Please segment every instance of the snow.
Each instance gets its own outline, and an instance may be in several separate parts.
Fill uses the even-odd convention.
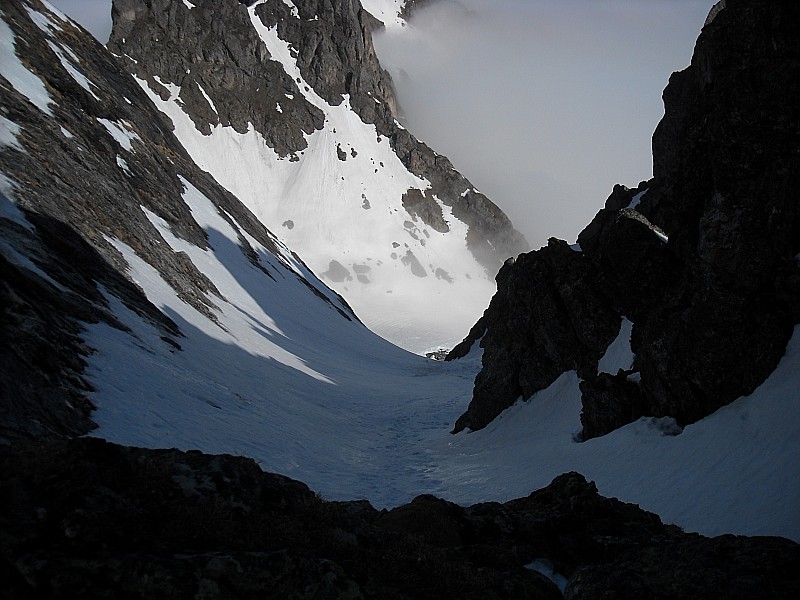
[[[415,282],[388,254],[412,249],[425,268],[445,267],[454,278],[480,280],[479,267],[463,258],[463,247],[456,243],[467,231],[444,206],[443,215],[457,235],[442,235],[411,223],[399,200],[408,187],[426,190],[427,183],[407,172],[375,130],[354,117],[346,99],[340,107],[330,106],[310,91],[302,93],[326,112],[326,128],[307,136],[309,147],[295,162],[277,156],[254,130],[242,135],[221,127],[204,137],[175,102],[180,88],[166,84],[173,97],[153,100],[172,119],[181,140],[201,165],[232,189],[287,243],[277,239],[278,257],[270,253],[185,179],[183,198],[197,223],[206,230],[210,249],[202,250],[176,236],[160,216],[141,208],[163,243],[184,254],[221,292],[207,298],[214,320],[182,301],[157,271],[120,240],[109,239],[128,263],[130,277],[181,330],[176,347],[163,341],[164,333],[103,290],[112,311],[131,331],[125,332],[103,323],[86,324],[85,342],[96,351],[85,360],[99,427],[90,434],[120,443],[158,448],[173,447],[250,456],[265,469],[300,479],[329,499],[366,498],[378,507],[395,506],[425,492],[464,504],[521,497],[548,484],[557,475],[574,469],[597,483],[600,492],[658,513],[664,520],[704,534],[781,535],[800,541],[800,493],[797,391],[800,387],[800,329],[798,325],[776,370],[756,391],[679,432],[671,419],[644,418],[603,437],[579,443],[580,392],[578,374],[569,371],[526,402],[517,402],[481,431],[448,433],[469,402],[482,354],[477,343],[466,358],[453,362],[431,361],[391,345],[354,319],[346,320],[347,308],[315,278],[330,257],[348,265],[369,264],[374,283],[367,287],[348,281],[340,287],[367,322],[419,348],[444,334],[432,325],[421,338],[417,318],[444,319],[470,303],[463,290],[430,277]],[[38,77],[26,69],[15,53],[11,29],[0,21],[0,73],[47,115],[51,99]],[[626,318],[598,366],[610,373],[631,366],[630,322]],[[12,198],[15,182],[0,173],[0,217],[34,230]],[[128,153],[136,136],[127,124],[98,120]],[[272,54],[293,70],[288,48],[271,30],[259,29]],[[18,144],[19,126],[0,116],[0,140],[5,150]],[[0,248],[13,262],[47,277],[34,262],[2,239]],[[239,250],[240,239],[247,239],[257,256],[261,271]],[[393,11],[400,2],[364,0],[366,8]],[[289,251],[305,244],[311,270]],[[546,557],[528,567],[548,572]],[[343,163],[335,156],[338,144],[349,156]],[[288,218],[298,224],[290,230],[279,225]],[[324,299],[310,293],[306,283],[318,288]],[[473,303],[482,310],[489,301],[481,297]],[[362,193],[369,199],[370,211],[362,209]],[[380,177],[367,177],[381,162]],[[316,200],[304,207],[298,201],[309,196]],[[318,225],[331,216],[331,229]]]
[[[60,25],[52,21],[47,17],[41,13],[28,6],[24,6],[24,8],[35,25],[47,35],[50,35],[52,29],[61,29]],[[63,21],[67,20],[66,19],[63,14],[58,12],[55,8],[46,3],[45,8],[58,17]]]
[[[547,559],[539,558],[526,565],[525,568],[536,571],[544,575],[556,584],[563,594],[565,593],[568,580],[565,576],[555,571],[552,563]]]
[[[247,236],[269,276],[251,264],[239,248],[239,227],[186,181],[184,197],[195,219],[208,233],[210,250],[202,250],[175,236],[160,217],[143,209],[165,243],[185,254],[219,288],[220,296],[211,296],[216,323],[180,300],[156,271],[119,240],[110,240],[130,264],[130,274],[154,303],[177,323],[184,336],[176,338],[181,350],[163,342],[160,332],[108,295],[112,310],[134,333],[128,334],[103,324],[88,325],[85,338],[96,351],[88,360],[87,376],[95,390],[97,430],[91,434],[121,443],[150,447],[172,447],[251,456],[265,469],[300,479],[329,499],[366,498],[379,508],[393,506],[427,492],[464,504],[519,497],[544,486],[561,473],[575,469],[597,483],[600,492],[658,513],[665,520],[705,534],[783,535],[800,541],[800,478],[797,473],[799,415],[795,405],[800,382],[800,328],[796,330],[783,360],[770,378],[753,393],[678,433],[670,419],[642,419],[606,436],[578,443],[580,396],[578,375],[570,371],[526,402],[518,402],[483,430],[452,435],[447,432],[469,401],[482,353],[477,344],[465,359],[452,362],[431,361],[394,347],[355,321],[347,321],[330,304],[309,293],[295,270],[316,281],[284,248],[278,259]],[[609,369],[629,364],[629,325],[623,322],[619,335],[604,357]]]
[[[451,347],[461,341],[489,303],[496,285],[465,247],[467,226],[452,215],[452,210],[439,202],[451,232],[439,233],[414,220],[402,206],[402,196],[408,189],[428,190],[430,183],[410,173],[392,150],[388,139],[378,136],[374,125],[366,124],[351,110],[348,96],[337,107],[327,103],[304,81],[288,44],[279,38],[275,28],[266,28],[254,14],[255,6],[249,8],[253,25],[275,61],[280,63],[298,87],[297,91],[326,114],[323,129],[306,136],[308,147],[293,159],[278,156],[255,129],[241,134],[230,127],[216,126],[208,137],[200,133],[179,103],[180,87],[161,80],[172,96],[164,101],[142,80],[138,81],[159,109],[173,121],[175,134],[195,161],[247,205],[259,219],[349,303],[360,318],[377,333],[411,351],[421,354],[434,347]],[[427,274],[418,278],[401,259],[410,250]],[[338,281],[328,273],[333,260],[347,268],[350,278]],[[454,283],[436,276],[438,268],[447,273]],[[338,159],[337,147],[345,153],[346,161]]]
[[[19,142],[17,138],[21,130],[17,124],[1,115],[0,116],[0,148],[5,147],[9,147],[14,148],[20,151],[24,151],[24,149]]]
[[[185,198],[195,219],[207,230],[213,251],[202,251],[173,236],[164,222],[151,213],[145,213],[169,245],[187,253],[196,266],[216,283],[225,299],[215,297],[217,325],[180,300],[157,272],[120,241],[111,240],[129,263],[131,276],[146,292],[149,298],[177,323],[186,337],[177,339],[181,352],[162,342],[160,333],[110,296],[113,312],[134,330],[134,337],[102,324],[88,326],[87,342],[99,350],[90,360],[87,376],[97,388],[94,398],[100,408],[94,415],[101,428],[93,434],[119,442],[154,447],[201,448],[210,452],[231,452],[255,457],[265,468],[317,483],[317,489],[333,497],[383,496],[382,504],[413,497],[407,482],[418,481],[411,488],[424,487],[425,470],[407,463],[411,455],[424,462],[424,451],[416,438],[429,428],[446,431],[472,381],[473,369],[464,363],[446,365],[407,353],[377,337],[356,321],[347,321],[327,303],[310,294],[303,283],[265,250],[255,247],[262,263],[273,275],[274,280],[255,268],[239,250],[236,231],[197,190],[186,184]],[[403,473],[401,488],[385,477],[388,473]],[[413,418],[422,414],[425,425],[415,427]]]
[[[52,118],[53,114],[49,106],[54,101],[47,91],[41,79],[25,67],[15,52],[15,34],[4,20],[5,16],[0,12],[0,36],[0,75],[6,78],[13,87],[41,111]]]
[[[119,167],[124,170],[126,174],[130,176],[131,172],[129,167],[127,163],[121,156],[117,155],[116,158],[116,162]]]
[[[399,14],[405,4],[405,0],[362,0],[361,4],[365,10],[384,23],[387,28],[395,28],[405,26],[404,20],[399,17]]]
[[[619,370],[628,370],[632,367],[635,356],[631,349],[630,342],[633,323],[623,316],[618,337],[610,344],[605,353],[598,363],[598,373],[605,373],[616,375]]]
[[[572,437],[579,427],[580,401],[579,380],[574,372],[564,374],[550,387],[524,403],[520,401],[480,432],[458,434],[439,450],[442,461],[434,472],[445,484],[437,491],[458,502],[472,502],[476,499],[475,487],[481,487],[487,500],[501,500],[521,496],[547,484],[558,474],[575,469],[596,482],[601,495],[614,496],[660,515],[663,520],[703,534],[779,535],[800,541],[800,483],[796,458],[800,453],[800,442],[795,434],[800,423],[800,412],[796,408],[796,398],[800,383],[800,325],[796,330],[776,371],[754,392],[676,434],[674,425],[664,420],[644,418],[603,437],[577,444]]]
[[[284,4],[287,6],[291,9],[291,13],[294,18],[299,18],[299,13],[297,8],[292,1],[293,0],[283,0]]]
[[[644,196],[649,190],[648,188],[638,193],[632,198],[630,204],[629,202],[628,208],[632,209],[636,209]]]
[[[0,218],[8,220],[32,231],[35,230],[33,226],[17,206],[13,197],[13,193],[16,186],[14,182],[0,171]]]
[[[214,103],[208,95],[203,87],[198,83],[198,87],[200,90],[203,96],[215,114],[219,114],[217,109]]]
[[[127,124],[121,124],[117,122],[102,118],[95,119],[101,124],[122,148],[129,152],[133,152],[132,145],[133,140],[137,140],[141,141],[137,134],[130,130],[130,126]]]

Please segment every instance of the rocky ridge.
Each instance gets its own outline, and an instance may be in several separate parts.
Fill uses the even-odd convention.
[[[632,190],[618,185],[573,248],[558,240],[506,264],[497,276],[498,292],[466,340],[448,358],[459,358],[478,340],[484,350],[482,371],[476,378],[473,398],[466,413],[457,420],[455,431],[481,428],[519,398],[528,399],[567,370],[577,370],[581,378],[583,439],[599,436],[643,416],[672,417],[682,427],[753,391],[774,369],[800,316],[800,210],[795,196],[800,182],[800,112],[794,99],[800,91],[800,47],[796,33],[800,18],[797,6],[786,2],[734,0],[718,5],[699,37],[690,67],[672,76],[664,93],[665,115],[653,136],[654,178]],[[598,373],[598,362],[620,331],[623,317],[633,323],[630,346],[636,360],[613,373]]]
[[[779,538],[709,538],[684,533],[634,506],[600,496],[595,486],[576,473],[563,474],[545,488],[515,501],[463,507],[426,495],[400,507],[378,511],[365,501],[327,502],[297,481],[261,471],[253,461],[241,457],[119,447],[97,439],[77,439],[43,445],[0,449],[0,559],[6,598],[119,598],[160,597],[183,598],[553,598],[771,598],[793,598],[800,589],[800,546]]]

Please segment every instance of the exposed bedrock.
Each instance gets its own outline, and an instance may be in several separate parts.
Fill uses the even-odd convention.
[[[737,398],[752,392],[775,368],[800,317],[800,205],[797,193],[800,181],[800,39],[795,33],[800,22],[800,7],[794,3],[730,0],[702,30],[690,67],[673,75],[664,93],[665,115],[653,136],[654,178],[632,190],[617,185],[604,207],[580,235],[575,252],[558,240],[505,266],[498,276],[498,292],[478,325],[450,358],[461,356],[480,338],[483,349],[483,368],[476,379],[473,400],[454,430],[482,428],[508,406],[548,386],[561,373],[575,368],[583,380],[583,437],[602,435],[641,416],[672,417],[681,425],[695,422]],[[622,316],[634,322],[630,344],[636,360],[621,373],[597,374],[597,361],[617,334]]]

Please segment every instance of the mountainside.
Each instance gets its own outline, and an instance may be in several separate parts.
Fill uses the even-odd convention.
[[[673,76],[664,93],[665,115],[653,137],[654,179],[630,190],[619,185],[573,247],[552,238],[548,246],[505,265],[497,277],[498,293],[463,345],[450,354],[455,359],[479,339],[485,354],[468,411],[456,421],[455,431],[482,428],[519,398],[526,400],[552,384],[564,372],[576,370],[580,376],[582,440],[600,436],[644,416],[673,418],[678,428],[698,421],[741,396],[750,394],[774,371],[800,318],[800,209],[796,191],[800,185],[800,107],[795,100],[800,90],[800,8],[793,3],[731,1],[717,5],[696,44],[691,66]]]
[[[179,350],[184,333],[163,307],[155,307],[144,294],[153,291],[132,270],[134,260],[149,277],[161,281],[186,307],[223,332],[222,307],[231,301],[219,287],[186,252],[197,251],[203,258],[215,249],[221,260],[235,260],[283,290],[296,289],[325,314],[362,328],[344,301],[319,282],[290,251],[281,245],[241,203],[192,162],[138,86],[95,41],[56,11],[34,2],[29,5],[14,4],[3,10],[3,94],[2,179],[4,270],[4,391],[4,435],[23,432],[37,438],[55,433],[82,434],[92,425],[86,420],[90,406],[82,395],[92,387],[80,375],[91,349],[78,340],[79,322],[102,323],[132,334],[112,306],[116,302],[153,327],[156,343],[171,351]],[[20,373],[29,374],[29,381],[19,381]],[[202,221],[211,218],[214,229]],[[19,49],[25,48],[23,63]]]
[[[343,172],[358,156],[378,157],[344,142],[354,130],[385,152],[387,163],[401,140],[410,140],[412,163],[447,165],[398,128],[391,139],[355,113],[362,90],[380,92],[380,74],[368,63],[353,65],[349,93],[329,74],[363,58],[361,25],[377,26],[352,2],[216,3],[223,18],[209,19],[200,2],[163,3],[156,6],[183,32],[183,42],[142,45],[142,61],[174,73],[134,78],[119,38],[112,52],[41,0],[9,0],[0,7],[0,580],[4,597],[560,598],[796,597],[800,585],[800,335],[780,311],[797,298],[779,227],[792,228],[791,202],[776,226],[774,273],[786,275],[770,297],[783,346],[751,394],[682,429],[673,418],[646,417],[580,444],[581,384],[574,369],[558,374],[533,400],[515,404],[479,431],[449,434],[491,349],[474,343],[460,360],[433,361],[403,350],[372,333],[323,277],[318,278],[247,203],[194,162],[195,153],[234,167],[254,159],[249,145],[257,141],[264,171],[305,165],[295,184],[322,204],[312,176]],[[680,209],[666,195],[643,216],[621,187],[582,238],[583,253],[557,242],[500,270],[498,293],[483,322],[490,322],[506,284],[529,261],[543,273],[523,289],[554,315],[545,325],[569,331],[575,315],[563,316],[564,305],[580,309],[593,339],[613,338],[596,370],[611,373],[634,360],[628,332],[639,327],[638,312],[612,310],[605,303],[606,272],[591,248],[603,248],[607,259],[636,250],[642,290],[621,297],[636,307],[644,296],[662,301],[653,270],[679,278],[689,260],[671,249]],[[782,6],[743,1],[720,11],[703,36],[717,35],[709,51],[741,39],[740,67],[751,62],[749,48],[781,50],[797,14]],[[753,163],[775,192],[794,181],[796,120],[786,115],[761,133],[764,162]],[[288,58],[269,60],[284,28],[297,40],[298,77],[286,80]],[[708,116],[665,121],[664,140],[697,140],[686,133],[715,122]],[[246,92],[274,84],[283,112],[256,112],[256,102]],[[115,5],[116,34],[148,17],[127,0]],[[752,39],[723,23],[727,10],[745,11],[760,33]],[[775,57],[748,75],[763,73],[775,87],[796,85],[790,62],[783,74],[769,72]],[[195,87],[179,57],[195,48],[205,78]],[[681,173],[693,164],[684,146],[674,145],[664,166]],[[331,23],[357,15],[339,56]],[[737,100],[726,81],[705,109]],[[410,196],[420,224],[427,205],[424,185]],[[283,159],[262,141],[300,145]],[[714,152],[695,151],[712,162],[736,137],[714,143]],[[773,115],[784,115],[779,95],[762,104]],[[568,303],[552,298],[552,289],[576,289]],[[403,3],[373,0],[386,16]],[[336,169],[312,169],[313,162],[332,160]],[[441,206],[452,233],[457,229],[445,202]],[[530,322],[523,312],[514,315],[520,331]],[[754,107],[732,112],[741,124]],[[671,234],[665,247],[654,224]],[[414,310],[433,310],[416,297]],[[197,47],[187,37],[210,36]]]
[[[294,250],[333,288],[344,295],[372,330],[417,353],[443,344],[453,346],[488,302],[494,290],[492,278],[504,260],[527,249],[527,244],[501,211],[459,174],[448,160],[420,142],[396,121],[397,105],[390,77],[378,64],[370,33],[382,24],[352,0],[282,2],[277,0],[242,3],[236,0],[191,2],[171,1],[117,0],[113,6],[114,25],[108,49],[120,56],[156,104],[173,122],[176,135],[195,161],[244,202],[254,214]]]

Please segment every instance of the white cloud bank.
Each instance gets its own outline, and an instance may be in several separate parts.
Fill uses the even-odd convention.
[[[663,113],[661,95],[671,72],[687,67],[697,35],[714,0],[651,0],[633,3],[626,0],[460,0],[461,6],[445,0],[418,14],[411,27],[391,29],[376,39],[379,57],[394,76],[409,129],[451,160],[483,192],[504,209],[536,249],[552,235],[572,241],[602,205],[616,182],[632,186],[652,176],[651,135]]]

